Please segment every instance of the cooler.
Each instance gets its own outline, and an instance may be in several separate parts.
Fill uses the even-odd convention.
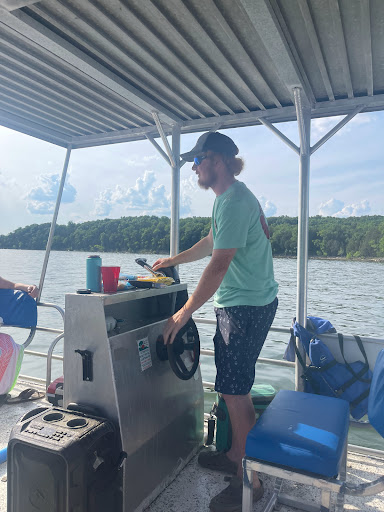
[[[216,430],[216,449],[219,451],[227,451],[230,449],[232,441],[232,429],[226,404],[223,398],[219,395],[218,404],[216,410],[217,425]],[[264,384],[257,384],[252,387],[251,392],[252,400],[256,415],[256,419],[260,416],[271,402],[275,396],[276,392],[272,385]]]

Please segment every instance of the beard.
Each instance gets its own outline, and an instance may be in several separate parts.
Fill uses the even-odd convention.
[[[207,167],[204,172],[204,178],[200,175],[199,174],[198,181],[198,186],[203,189],[207,190],[212,187],[215,183],[217,178],[216,175],[211,168]]]

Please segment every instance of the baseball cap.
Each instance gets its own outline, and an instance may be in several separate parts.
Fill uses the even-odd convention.
[[[185,161],[192,162],[195,156],[197,156],[204,152],[209,150],[230,156],[234,156],[238,154],[239,151],[237,146],[231,138],[225,135],[218,132],[206,132],[198,138],[195,147],[191,151],[181,154],[180,157]]]

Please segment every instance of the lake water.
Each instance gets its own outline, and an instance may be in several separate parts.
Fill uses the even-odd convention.
[[[322,260],[309,260],[308,300],[308,314],[329,319],[340,333],[384,338],[384,263],[374,262]],[[59,305],[64,308],[64,295],[85,286],[85,269],[87,252],[64,252],[52,251],[49,262],[41,300]],[[0,275],[12,281],[38,284],[44,257],[44,251],[4,250],[0,251]],[[289,328],[295,315],[296,299],[296,259],[274,259],[275,277],[279,284],[279,305],[274,326]],[[255,383],[269,383],[278,388],[294,389],[294,369],[257,363]],[[155,255],[115,253],[99,253],[104,265],[119,265],[122,271],[132,274],[146,274],[134,261],[136,257],[146,257],[151,264],[159,257]],[[262,357],[281,359],[288,341],[288,335],[270,332],[261,354]],[[210,259],[206,258],[200,261],[180,266],[180,281],[187,283],[190,294],[195,288],[199,277]],[[351,443],[384,448],[384,443],[381,437],[360,428],[354,429],[350,438]],[[45,360],[25,355],[21,373],[45,378]],[[62,328],[61,316],[53,310],[39,308],[39,326]],[[44,333],[37,333],[29,349],[45,352],[56,335]],[[215,370],[213,357],[201,356],[202,380],[215,382]],[[213,349],[214,326],[198,325],[202,347]],[[199,317],[214,318],[212,300],[210,300],[194,314]],[[27,330],[3,329],[11,334],[18,343],[23,343],[27,336]],[[53,362],[53,378],[62,374],[61,362]],[[215,394],[206,394],[206,409],[214,400]],[[62,346],[60,341],[55,353],[62,354]]]

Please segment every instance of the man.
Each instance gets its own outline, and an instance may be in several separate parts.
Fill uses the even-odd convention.
[[[215,387],[225,400],[229,412],[232,428],[232,446],[228,452],[206,451],[200,453],[199,462],[204,467],[235,474],[227,488],[211,500],[210,506],[211,512],[240,511],[242,503],[242,472],[241,461],[245,453],[246,436],[255,423],[255,414],[250,394],[255,374],[255,364],[274,318],[277,307],[277,284],[274,279],[272,255],[267,222],[257,199],[242,182],[235,180],[243,167],[243,159],[236,157],[238,149],[232,139],[218,132],[209,132],[202,135],[190,152],[180,155],[184,160],[194,162],[192,169],[197,173],[200,187],[213,190],[216,196],[213,208],[211,229],[208,235],[191,248],[173,257],[156,260],[153,269],[195,261],[212,254],[211,260],[204,271],[195,291],[183,307],[168,320],[164,332],[165,343],[172,343],[177,333],[186,323],[194,312],[200,307],[216,292],[214,302],[217,324],[214,340],[217,373]],[[262,483],[255,476],[254,487],[254,501],[260,499],[264,493]]]

